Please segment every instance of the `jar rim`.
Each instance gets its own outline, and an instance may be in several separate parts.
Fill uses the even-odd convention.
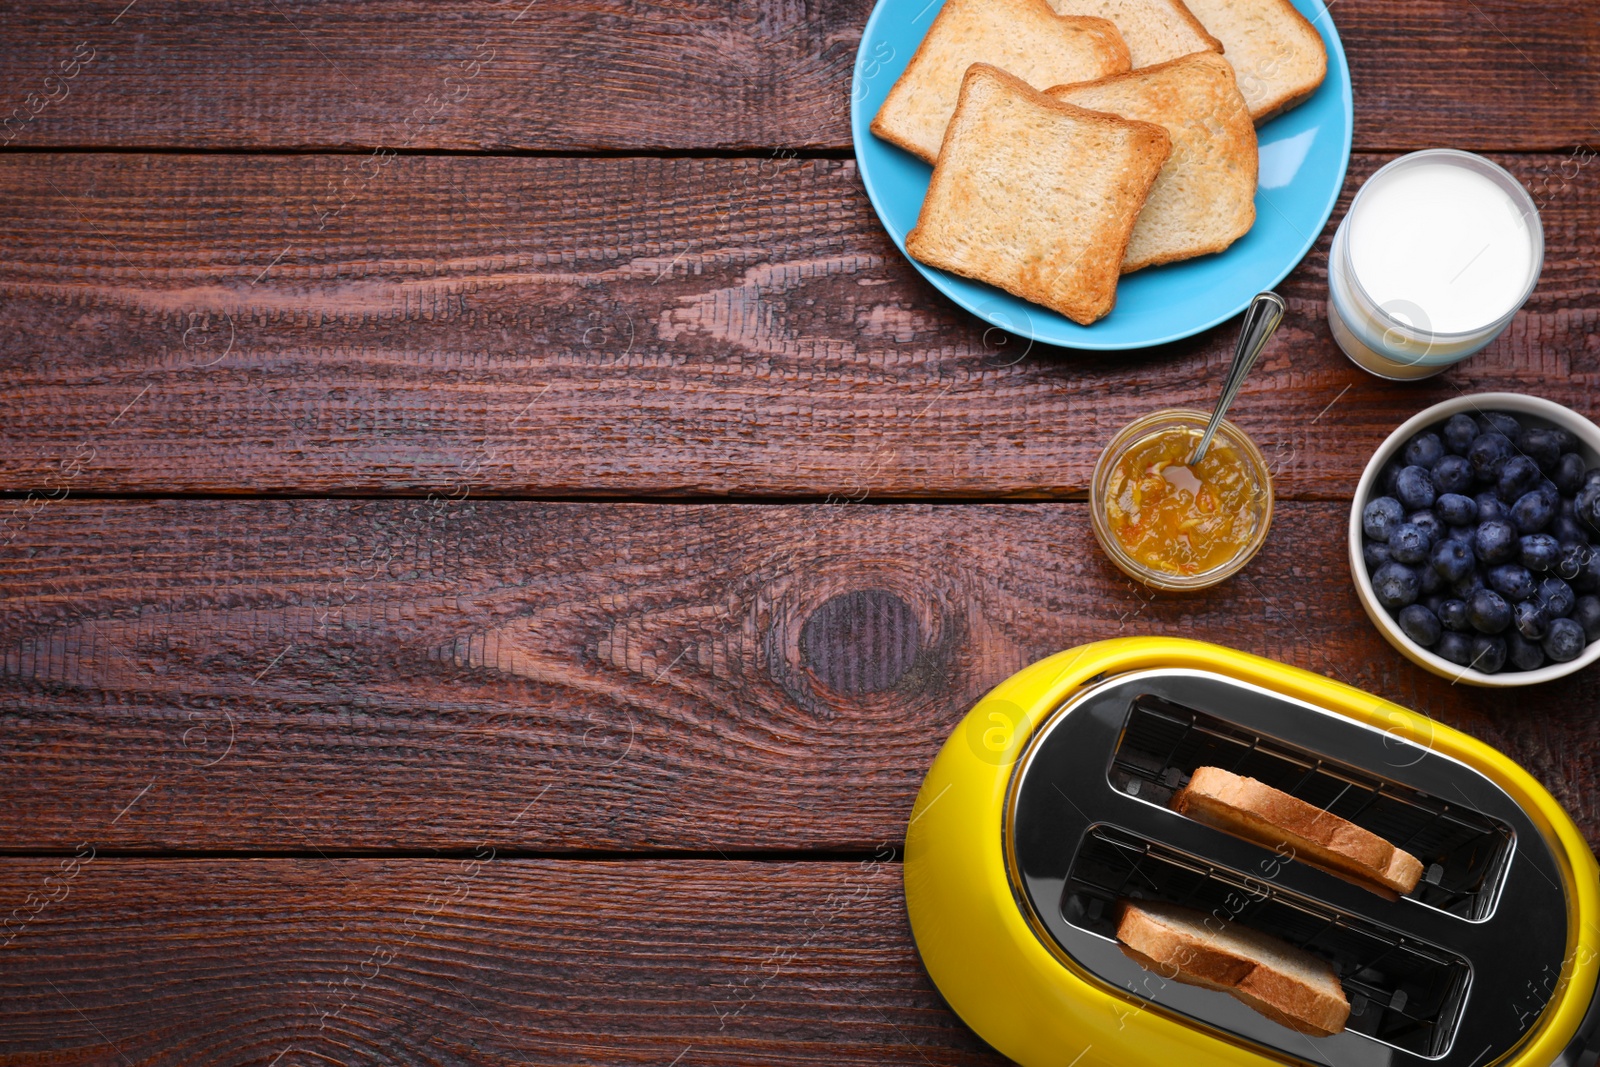
[[[1146,414],[1125,425],[1106,446],[1096,462],[1090,486],[1091,523],[1098,542],[1109,559],[1128,576],[1156,589],[1167,591],[1191,591],[1213,587],[1237,573],[1257,554],[1265,541],[1274,512],[1274,492],[1266,460],[1250,436],[1225,417],[1219,424],[1217,434],[1242,454],[1256,484],[1259,507],[1257,527],[1247,542],[1228,562],[1195,575],[1179,575],[1149,567],[1129,555],[1111,529],[1105,508],[1107,484],[1117,461],[1132,445],[1163,424],[1178,424],[1202,430],[1211,417],[1209,412],[1187,408],[1170,408]]]

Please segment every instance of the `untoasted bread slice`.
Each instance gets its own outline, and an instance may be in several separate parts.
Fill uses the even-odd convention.
[[[1351,1009],[1334,968],[1325,960],[1280,939],[1206,913],[1163,903],[1125,901],[1116,934],[1123,952],[1140,965],[1168,979],[1225,992],[1269,1018],[1300,1033],[1327,1037],[1343,1031]]]
[[[915,228],[906,237],[907,252],[921,262],[990,283],[1088,325],[1112,310],[1120,268],[1137,215],[1170,151],[1170,136],[1159,126],[1060,104],[999,68],[975,63],[967,74]]]
[[[1305,101],[1321,84],[1327,72],[1327,54],[1319,33],[1288,0],[1186,0],[1207,30],[1223,42],[1226,56],[1235,68],[1238,84],[1256,122],[1261,123]]]
[[[1107,19],[1115,25],[1127,43],[1132,65],[1135,70],[1201,51],[1223,52],[1223,45],[1207,31],[1182,0],[1048,0],[1059,15],[1097,17]]]
[[[1056,16],[1045,0],[947,0],[871,123],[872,132],[932,163],[936,160],[946,127],[954,112],[966,71],[975,61],[995,65],[1039,89],[1059,83],[1094,79],[1130,70],[1129,52],[1115,26],[1103,19]]]
[[[1424,870],[1420,860],[1375,834],[1261,782],[1214,767],[1200,767],[1194,772],[1187,786],[1173,797],[1170,807],[1185,816],[1270,847],[1288,846],[1294,850],[1296,859],[1343,876],[1374,891],[1406,895],[1415,889]]]
[[[1123,274],[1149,266],[1222,251],[1250,230],[1254,223],[1258,162],[1255,128],[1226,58],[1207,50],[1159,65],[1093,82],[1052,88],[1046,94],[1065,103],[1162,125],[1172,137],[1172,151],[1136,223],[1122,266]]]

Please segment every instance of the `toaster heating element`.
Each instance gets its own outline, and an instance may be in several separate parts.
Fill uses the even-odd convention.
[[[1593,1065],[1596,863],[1569,820],[1532,780],[1491,749],[1392,705],[1314,675],[1197,642],[1137,639],[1075,649],[1019,675],[980,703],[931,770],[907,836],[907,905],[925,964],[953,1007],[990,1042],[1026,1066],[1089,1064],[1289,1062],[1339,1067],[1488,1067],[1504,1063]],[[1115,938],[1120,901],[1176,904],[1273,936],[1332,964],[1352,1009],[1344,1032],[1320,1039],[1292,1031],[1217,991],[1180,983],[1125,956]],[[1167,804],[1201,766],[1218,767],[1265,783],[1370,831],[1418,857],[1425,873],[1413,893],[1396,900],[1296,860],[1290,847],[1268,848],[1180,815]]]

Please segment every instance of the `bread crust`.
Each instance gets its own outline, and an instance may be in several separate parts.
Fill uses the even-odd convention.
[[[1055,101],[1006,71],[976,62],[967,71],[957,112],[948,126],[916,227],[906,237],[906,252],[921,262],[1000,287],[1024,299],[1048,307],[1086,326],[1112,310],[1122,261],[1140,208],[1171,150],[1171,138],[1160,125],[1129,120]],[[978,141],[986,131],[975,130],[973,147],[966,147],[967,127],[982,120],[983,103],[972,104],[977,88],[984,80],[1048,117],[1066,118],[1077,124],[1076,134],[1094,126],[1121,139],[1122,159],[1084,159],[1085,166],[1120,166],[1111,204],[1096,205],[1094,240],[1084,242],[1066,263],[1058,262],[1072,250],[1045,233],[1034,233],[1029,264],[1018,264],[1001,250],[976,250],[949,234],[974,214],[973,191],[992,188],[971,176],[983,146]],[[1015,172],[1017,197],[1034,192],[1026,173]],[[1071,173],[1059,167],[1053,174]]]
[[[1190,909],[1128,901],[1123,904],[1116,935],[1122,952],[1141,966],[1167,979],[1227,993],[1281,1025],[1308,1035],[1326,1037],[1343,1031],[1351,1009],[1332,967],[1322,959],[1279,940]],[[1269,953],[1317,975],[1317,983],[1295,974],[1269,959]]]
[[[1298,860],[1339,875],[1383,895],[1403,895],[1414,891],[1424,870],[1420,860],[1379,836],[1257,780],[1212,767],[1200,767],[1194,773],[1188,785],[1173,797],[1170,808],[1185,816],[1270,847],[1289,846]]]
[[[937,161],[938,145],[931,145],[921,136],[913,102],[919,97],[926,97],[947,74],[939,68],[935,54],[950,47],[946,35],[961,33],[959,24],[975,12],[983,12],[988,21],[1004,21],[1008,7],[1019,15],[1013,22],[1029,17],[1059,30],[1065,39],[1075,39],[1087,45],[1096,57],[1091,61],[1099,73],[1119,73],[1132,69],[1127,44],[1111,21],[1095,17],[1058,15],[1045,0],[947,0],[873,118],[869,128],[873,134],[931,164]],[[995,57],[974,54],[972,62],[986,62]]]
[[[1173,140],[1173,149],[1130,239],[1130,248],[1121,268],[1124,275],[1148,267],[1224,251],[1253,228],[1259,157],[1255,128],[1228,61],[1218,53],[1200,52],[1129,72],[1046,90],[1051,98],[1163,125]],[[1179,243],[1151,236],[1150,228],[1184,222],[1185,212],[1203,216],[1207,227],[1206,236]],[[1114,105],[1105,98],[1123,88],[1136,95],[1135,103]],[[1180,190],[1184,184],[1204,190],[1203,202]],[[1136,99],[1142,91],[1150,99]]]

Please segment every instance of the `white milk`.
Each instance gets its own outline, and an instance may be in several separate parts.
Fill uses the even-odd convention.
[[[1392,378],[1426,377],[1481,349],[1497,336],[1527,299],[1542,267],[1543,239],[1537,210],[1521,186],[1505,171],[1481,157],[1448,149],[1403,156],[1378,172],[1366,183],[1336,233],[1330,260],[1330,322],[1335,338],[1350,358],[1373,373]]]

